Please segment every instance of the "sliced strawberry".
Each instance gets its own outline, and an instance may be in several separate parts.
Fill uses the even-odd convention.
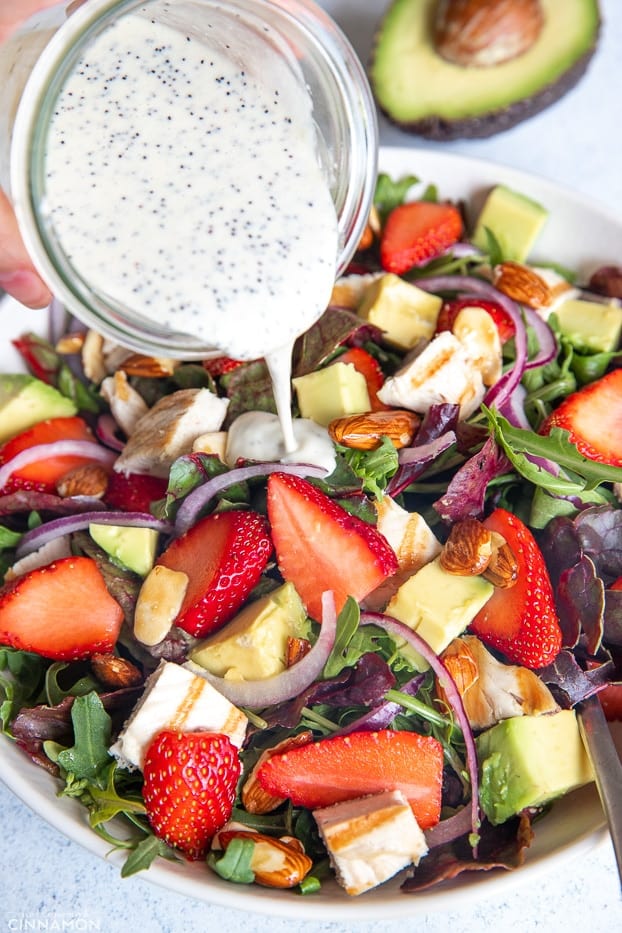
[[[144,779],[143,796],[148,818],[156,836],[194,860],[204,857],[215,833],[225,825],[231,815],[241,769],[238,751],[227,735],[209,732],[194,732],[184,733],[166,730],[158,734],[147,749],[143,772]]]
[[[357,371],[363,375],[366,381],[372,411],[385,410],[390,408],[378,399],[377,393],[384,383],[385,377],[378,361],[368,352],[364,349],[359,347],[352,347],[345,351],[337,360],[339,362],[352,364]]]
[[[380,258],[382,267],[386,271],[401,275],[413,267],[427,262],[439,255],[458,241],[463,231],[463,222],[460,212],[453,204],[446,202],[415,201],[399,205],[390,212],[382,230],[380,245]]]
[[[289,798],[294,805],[313,809],[371,794],[398,789],[404,793],[420,826],[425,829],[435,825],[440,819],[443,765],[442,745],[433,737],[411,732],[384,730],[377,732],[355,732],[348,735],[336,736],[305,744],[270,756],[259,767],[255,775],[264,790],[278,798]]]
[[[61,417],[45,420],[38,423],[10,439],[0,447],[0,466],[7,463],[18,454],[35,446],[70,440],[83,441],[94,441],[94,436],[83,418],[75,417]],[[42,459],[14,472],[11,476],[1,492],[5,494],[21,489],[32,490],[43,492],[54,492],[57,482],[69,471],[90,462],[88,458],[72,456],[61,456]]]
[[[587,459],[622,467],[622,369],[616,369],[565,398],[546,420],[541,428],[541,434],[548,434],[553,427],[558,427],[569,431],[570,439],[576,446],[579,452]]]
[[[87,658],[96,653],[111,651],[117,640],[123,619],[123,610],[107,590],[104,580],[95,562],[88,557],[66,557],[17,577],[0,589],[0,644],[35,653],[56,660],[71,660]]]
[[[144,474],[131,473],[127,474],[111,471],[104,500],[111,508],[126,511],[136,511],[149,512],[152,503],[165,497],[168,483],[167,479]]]
[[[499,333],[499,339],[503,344],[513,337],[515,333],[514,323],[503,307],[498,303],[492,300],[475,298],[461,298],[445,301],[442,306],[437,320],[436,333],[447,330],[452,331],[454,323],[460,311],[468,307],[476,307],[481,308],[487,312],[493,320]]]
[[[494,593],[470,625],[470,630],[486,644],[502,653],[511,662],[535,669],[543,667],[552,662],[561,649],[562,637],[554,602],[552,587],[542,554],[530,530],[517,516],[498,507],[484,522],[485,527],[500,534],[508,544],[518,565],[517,581],[512,587],[496,587]]]
[[[202,365],[212,378],[217,378],[237,368],[244,362],[227,356],[220,356],[201,361]]]
[[[598,694],[605,716],[608,721],[622,721],[622,684],[609,684],[598,693]]]
[[[233,510],[210,515],[201,520],[183,535],[172,542],[157,562],[173,570],[184,572],[189,578],[186,594],[175,624],[193,636],[202,637],[220,628],[231,619],[246,600],[262,574],[273,549],[265,517],[251,511]]]
[[[285,579],[293,583],[311,617],[321,620],[321,596],[324,591],[333,591],[337,612],[342,609],[349,595],[359,602],[397,569],[397,558],[385,538],[372,526],[352,515],[304,478],[275,472],[268,478],[268,514],[280,571]]]

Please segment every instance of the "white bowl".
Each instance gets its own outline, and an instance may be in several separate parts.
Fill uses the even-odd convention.
[[[596,788],[592,785],[572,794],[555,804],[550,813],[537,822],[535,840],[527,853],[525,865],[516,871],[470,872],[431,891],[408,895],[399,892],[400,877],[356,899],[349,898],[335,883],[323,885],[320,893],[305,898],[291,892],[274,892],[258,886],[234,885],[224,882],[200,864],[159,862],[140,876],[153,883],[203,901],[269,915],[313,921],[386,921],[391,918],[412,917],[436,911],[454,912],[479,899],[498,896],[520,885],[537,885],[543,871],[558,868],[563,863],[586,854],[604,839],[607,831]],[[622,222],[604,209],[546,180],[489,163],[450,154],[410,149],[381,149],[380,168],[394,177],[412,173],[420,178],[422,185],[436,183],[441,197],[462,198],[474,209],[480,204],[491,185],[502,182],[540,201],[551,213],[533,258],[558,262],[585,274],[600,265],[619,263],[622,256]],[[25,804],[68,837],[93,852],[121,865],[124,856],[110,853],[110,846],[88,828],[85,810],[72,799],[55,797],[57,787],[51,776],[35,766],[4,738],[0,740],[0,778]],[[23,331],[35,329],[39,313],[20,308],[4,307],[0,309],[0,371],[15,371],[20,361],[9,341]],[[4,305],[16,304],[5,298]]]

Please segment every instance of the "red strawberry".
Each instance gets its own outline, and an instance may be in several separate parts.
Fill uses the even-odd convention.
[[[104,500],[111,508],[126,511],[136,511],[149,512],[152,502],[162,499],[166,494],[168,482],[166,479],[145,474],[132,473],[128,474],[112,471],[110,475]]]
[[[503,536],[517,561],[518,571],[516,583],[510,587],[498,587],[470,625],[470,630],[486,644],[499,651],[511,662],[535,669],[543,667],[552,662],[561,649],[562,637],[554,602],[552,587],[542,554],[531,532],[518,517],[498,507],[484,522],[485,527]]]
[[[219,356],[202,361],[202,366],[213,378],[217,378],[237,368],[244,363],[243,361],[234,359],[227,356]]]
[[[250,511],[233,510],[209,515],[201,520],[183,535],[172,542],[157,562],[173,570],[182,571],[188,575],[189,581],[184,601],[175,624],[193,636],[202,637],[220,628],[231,619],[246,600],[259,579],[272,552],[272,543],[265,518],[257,513]]]
[[[462,298],[445,301],[442,306],[437,321],[436,332],[452,330],[456,318],[461,310],[468,307],[476,307],[481,308],[487,312],[493,320],[499,333],[499,337],[502,344],[514,336],[515,330],[514,323],[503,307],[498,303],[491,300],[475,298]]]
[[[291,799],[294,805],[313,809],[371,794],[398,789],[406,796],[421,827],[427,829],[439,822],[440,816],[443,766],[443,752],[441,744],[433,737],[411,732],[385,730],[377,732],[358,732],[319,740],[271,755],[257,769],[257,780],[270,795]]]
[[[598,693],[598,694],[605,716],[608,721],[622,721],[622,684],[609,684]]]
[[[582,455],[587,459],[622,467],[622,369],[616,369],[565,398],[546,420],[542,426],[540,433],[548,434],[553,427],[558,427],[569,431],[571,440]]]
[[[362,348],[358,347],[351,347],[335,361],[353,365],[355,369],[365,377],[372,411],[385,410],[390,408],[378,399],[377,393],[384,383],[385,379],[384,374],[378,362],[372,355]]]
[[[110,594],[95,561],[86,557],[66,557],[17,577],[0,589],[0,644],[35,653],[56,660],[72,660],[88,658],[95,653],[111,651],[117,640],[123,619],[122,608]]]
[[[414,266],[423,264],[439,255],[458,241],[463,231],[463,224],[460,212],[453,204],[446,202],[441,203],[424,201],[416,201],[399,205],[390,212],[382,230],[380,245],[380,259],[383,270],[400,275],[406,272]]]
[[[359,601],[397,570],[397,558],[384,537],[372,526],[349,513],[307,480],[292,475],[273,473],[268,480],[268,514],[280,571],[285,579],[293,583],[312,618],[321,620],[321,594],[328,590],[333,591],[337,612],[342,609],[349,595]]]
[[[85,421],[79,417],[59,417],[42,421],[6,441],[0,448],[0,465],[6,464],[18,454],[35,446],[70,440],[83,441],[94,441],[94,436]],[[72,469],[90,462],[88,458],[72,456],[46,457],[16,471],[10,477],[1,492],[5,494],[19,489],[34,490],[42,492],[55,492],[56,482]]]
[[[209,732],[190,732],[162,731],[150,744],[145,757],[143,796],[149,821],[156,836],[194,860],[204,857],[215,833],[225,825],[231,814],[241,769],[238,751],[227,735]]]

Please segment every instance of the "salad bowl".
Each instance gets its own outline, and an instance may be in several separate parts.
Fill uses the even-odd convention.
[[[416,894],[403,894],[399,877],[357,898],[349,898],[335,882],[324,882],[319,892],[305,897],[251,885],[232,885],[220,879],[201,864],[160,860],[140,876],[159,886],[203,901],[268,915],[316,921],[367,921],[414,916],[436,911],[454,911],[476,900],[497,896],[517,886],[538,884],[541,875],[572,859],[583,856],[606,838],[607,830],[596,788],[592,783],[556,802],[535,826],[535,838],[526,855],[525,865],[513,871],[496,870],[464,873],[455,880]],[[550,213],[533,259],[557,263],[587,277],[598,266],[617,264],[622,256],[622,223],[604,209],[541,178],[493,164],[444,153],[406,149],[385,149],[380,152],[380,170],[395,178],[408,174],[417,176],[423,185],[436,184],[440,197],[463,200],[468,216],[474,217],[492,185],[502,183],[540,202]],[[76,843],[122,867],[123,857],[88,827],[84,808],[68,797],[58,797],[55,779],[34,765],[8,740],[0,737],[0,779],[39,816]],[[46,322],[43,313],[28,311],[5,297],[0,308],[0,371],[16,371],[20,366],[19,357],[10,340],[26,330],[38,330],[45,337]]]

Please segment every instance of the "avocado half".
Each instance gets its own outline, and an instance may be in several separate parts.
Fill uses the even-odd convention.
[[[539,36],[528,50],[511,60],[486,67],[464,67],[450,63],[436,52],[433,37],[433,25],[437,0],[394,0],[384,17],[376,34],[369,74],[378,107],[390,121],[407,131],[432,139],[483,138],[508,129],[553,104],[579,81],[597,47],[601,21],[598,0],[541,0],[545,21]]]

